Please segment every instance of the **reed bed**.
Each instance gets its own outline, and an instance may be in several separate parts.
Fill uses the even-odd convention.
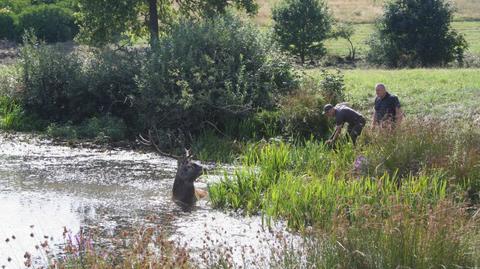
[[[292,229],[307,233],[315,232],[314,238],[322,238],[324,251],[314,251],[309,254],[317,262],[314,267],[327,268],[333,263],[341,268],[394,268],[401,266],[420,268],[467,266],[478,266],[479,248],[478,211],[480,171],[480,129],[474,124],[459,125],[432,120],[407,121],[395,130],[366,130],[359,144],[354,148],[351,143],[340,143],[332,149],[318,141],[290,142],[277,141],[257,143],[249,148],[243,159],[243,166],[220,182],[209,186],[211,203],[216,207],[233,209],[246,214],[261,214],[267,225],[277,219],[284,219]]]

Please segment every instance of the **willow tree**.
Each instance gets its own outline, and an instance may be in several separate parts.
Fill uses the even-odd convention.
[[[149,34],[151,44],[155,44],[159,37],[159,32],[167,31],[169,27],[175,20],[178,15],[189,16],[193,18],[204,17],[211,17],[225,12],[228,6],[234,6],[251,14],[256,13],[258,7],[254,0],[142,0],[78,0],[78,11],[77,16],[80,26],[80,33],[79,37],[83,42],[93,45],[102,45],[110,43],[115,43],[129,37],[140,37]]]

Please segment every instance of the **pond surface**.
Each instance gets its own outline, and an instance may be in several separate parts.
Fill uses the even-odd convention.
[[[208,200],[200,201],[191,212],[183,212],[171,199],[171,190],[176,169],[176,161],[151,153],[117,149],[105,150],[59,146],[38,138],[25,135],[15,135],[0,133],[0,268],[4,265],[8,268],[20,268],[23,264],[25,251],[36,255],[37,264],[45,263],[45,258],[36,247],[46,240],[58,248],[64,241],[64,228],[76,235],[79,230],[92,228],[99,229],[106,240],[117,236],[122,230],[153,222],[167,230],[172,240],[186,246],[193,258],[203,249],[214,251],[219,248],[233,247],[234,261],[239,265],[262,268],[266,265],[258,261],[259,253],[269,256],[269,246],[276,243],[276,233],[281,233],[285,230],[282,224],[277,224],[273,229],[275,233],[267,231],[262,227],[261,218],[237,216],[212,209]],[[219,179],[217,175],[207,175],[200,178],[195,186],[206,189],[208,183]],[[246,247],[254,249],[256,254],[249,257],[245,250]],[[207,234],[211,240],[204,240]],[[154,219],[148,217],[156,214]]]

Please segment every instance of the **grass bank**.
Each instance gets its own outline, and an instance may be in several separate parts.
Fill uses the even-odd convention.
[[[267,224],[276,219],[284,219],[294,229],[315,233],[314,238],[319,238],[326,245],[307,255],[318,268],[338,267],[343,268],[395,268],[399,266],[406,266],[411,268],[452,267],[457,265],[463,267],[476,266],[480,252],[478,247],[479,221],[477,217],[480,186],[480,133],[477,125],[454,126],[444,122],[428,120],[424,121],[409,121],[392,133],[365,132],[359,145],[354,149],[350,143],[340,144],[332,150],[316,140],[303,143],[270,142],[258,143],[251,147],[244,156],[242,166],[231,176],[226,176],[222,182],[209,186],[211,203],[216,207],[233,209],[248,214],[262,214]]]
[[[360,70],[344,70],[345,82],[347,99],[351,105],[358,108],[364,112],[370,117],[373,107],[373,102],[375,97],[374,84],[381,82],[385,84],[390,92],[398,95],[407,116],[412,118],[425,116],[432,117],[467,119],[478,119],[480,112],[478,105],[478,100],[480,97],[480,69],[420,69],[386,70],[373,69],[367,70]],[[310,70],[306,73],[313,77],[317,77],[321,74],[319,70]]]

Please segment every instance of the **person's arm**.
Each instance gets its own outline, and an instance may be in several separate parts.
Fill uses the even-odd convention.
[[[374,129],[376,127],[377,123],[377,121],[375,109],[374,110],[372,117],[372,121],[371,128]]]
[[[397,106],[399,107],[394,108],[396,109],[396,123],[399,124],[402,122],[404,114],[403,113],[403,109],[402,111],[401,107]]]
[[[335,130],[333,134],[329,140],[327,140],[327,144],[329,144],[333,143],[337,139],[341,132],[342,127],[344,126],[342,125],[337,125]]]
[[[395,101],[394,106],[395,104],[395,120],[397,124],[400,124],[402,122],[403,118],[403,112],[401,108],[401,105],[399,101],[398,97],[395,97]]]

